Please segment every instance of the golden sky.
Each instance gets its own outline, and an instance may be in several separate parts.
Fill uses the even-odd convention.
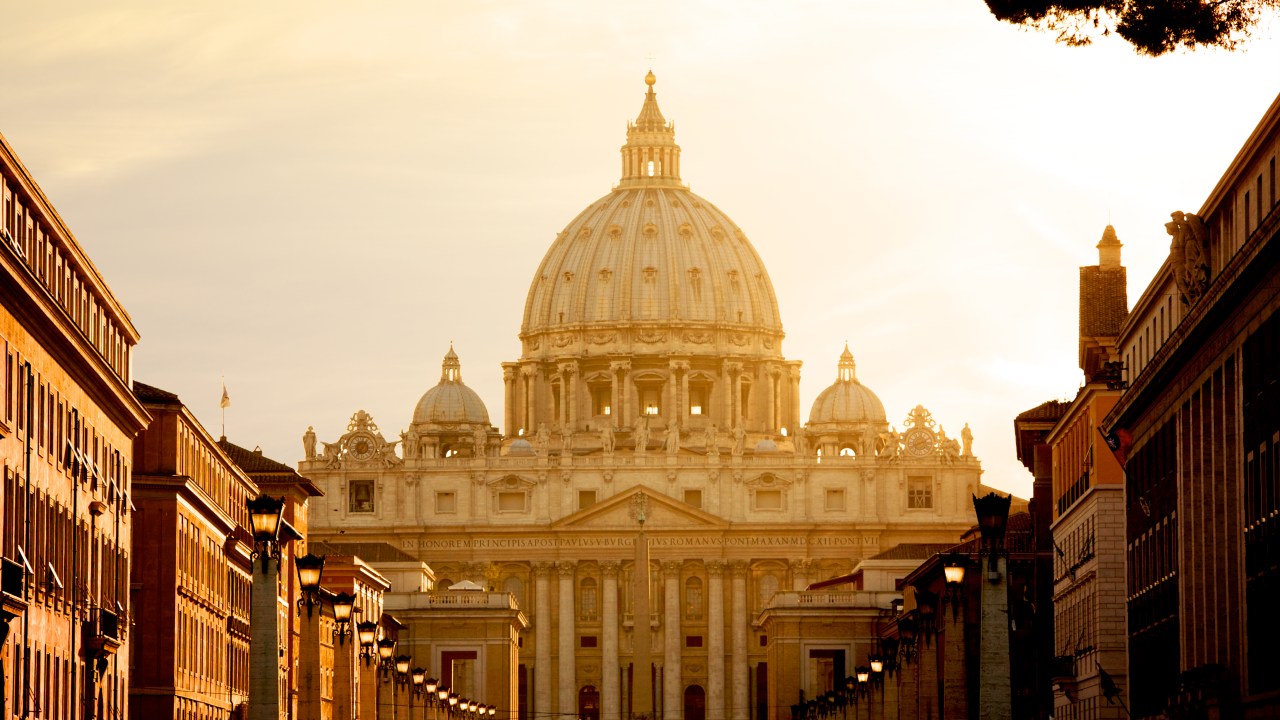
[[[179,394],[216,436],[223,374],[232,398],[226,421],[229,439],[289,463],[301,456],[300,435],[312,424],[323,441],[337,438],[356,409],[368,410],[390,438],[406,425],[419,396],[438,381],[440,359],[453,340],[468,384],[483,396],[495,423],[502,420],[501,363],[519,357],[517,334],[529,282],[556,232],[617,182],[625,124],[639,112],[650,66],[663,112],[676,126],[685,183],[737,221],[761,255],[775,285],[787,334],[783,354],[804,361],[803,410],[835,377],[837,357],[847,339],[863,383],[878,393],[895,425],[919,402],[953,435],[970,422],[987,484],[1027,495],[1031,477],[1014,458],[1012,418],[1045,400],[1071,398],[1083,379],[1076,365],[1077,266],[1097,263],[1095,245],[1109,221],[1123,242],[1132,304],[1168,252],[1164,224],[1173,210],[1196,211],[1280,88],[1280,49],[1272,21],[1241,51],[1140,58],[1118,40],[1078,49],[995,22],[981,0],[901,0],[897,2],[415,2],[9,3],[2,12],[0,131],[8,138],[124,303],[143,335],[135,360],[136,378]]]

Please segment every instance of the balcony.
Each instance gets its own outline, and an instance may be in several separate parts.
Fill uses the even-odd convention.
[[[0,569],[0,594],[3,598],[3,607],[0,611],[0,620],[6,622],[23,614],[28,606],[24,598],[25,590],[25,572],[22,564],[3,557]]]
[[[103,608],[95,608],[84,625],[86,653],[92,657],[103,658],[114,655],[120,646],[119,625],[119,618],[117,614]]]

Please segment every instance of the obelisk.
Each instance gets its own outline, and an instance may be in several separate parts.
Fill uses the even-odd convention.
[[[631,502],[631,516],[639,523],[640,531],[636,542],[632,594],[634,612],[632,670],[631,715],[632,720],[648,720],[654,717],[651,650],[652,644],[650,616],[650,574],[649,549],[644,528],[648,503],[646,495],[642,492],[634,496]]]

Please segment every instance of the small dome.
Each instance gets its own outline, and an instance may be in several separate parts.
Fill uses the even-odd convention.
[[[489,416],[486,407],[478,394],[462,382],[458,357],[451,346],[442,363],[442,375],[439,384],[426,392],[419,401],[414,411],[413,424],[426,423],[434,424],[449,423],[464,423],[489,425]]]
[[[778,447],[772,439],[766,438],[759,441],[755,446],[755,453],[759,454],[766,453],[774,453],[778,452]]]
[[[810,425],[864,423],[886,423],[887,419],[883,404],[871,390],[857,381],[853,356],[846,345],[840,359],[837,381],[819,394],[812,407],[809,421]]]
[[[508,456],[534,456],[536,453],[530,442],[522,438],[519,438],[511,443],[507,451]]]

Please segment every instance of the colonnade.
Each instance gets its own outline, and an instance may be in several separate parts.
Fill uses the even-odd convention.
[[[504,363],[504,431],[510,436],[523,429],[526,436],[532,435],[542,423],[549,428],[566,427],[585,432],[585,422],[592,417],[592,394],[586,386],[588,381],[602,385],[606,376],[609,387],[609,421],[616,430],[629,426],[644,412],[637,387],[637,371],[630,360],[610,360],[606,371],[584,369],[578,361],[566,361],[544,368],[538,363]],[[713,372],[694,367],[690,359],[671,359],[665,368],[652,369],[662,375],[661,418],[678,420],[689,416],[691,403],[690,382],[710,382],[717,388],[706,401],[715,405],[702,409],[724,430],[742,425],[745,429],[772,433],[785,426],[792,432],[801,425],[798,363],[772,362],[756,364],[727,359]],[[751,388],[758,388],[759,398],[750,397]],[[556,402],[556,385],[559,389],[559,403]]]
[[[578,690],[593,682],[578,679],[578,653],[582,651],[584,661],[599,652],[601,720],[623,720],[626,707],[623,700],[631,691],[624,681],[631,658],[622,648],[623,598],[619,592],[622,563],[611,561],[601,562],[601,644],[600,651],[578,649],[577,561],[533,562],[534,594],[533,632],[535,672],[531,712],[535,715],[552,712],[568,718],[578,715]],[[661,680],[661,716],[670,720],[682,720],[685,687],[694,682],[705,685],[706,720],[748,720],[749,714],[748,614],[747,561],[703,560],[707,582],[706,677],[693,681],[686,679],[681,573],[683,560],[663,560],[658,569],[663,580],[664,606],[659,629],[663,639],[661,658],[655,657]],[[726,652],[725,575],[730,577],[729,623],[731,647]],[[558,612],[552,617],[552,576],[557,576]],[[650,624],[636,617],[632,632],[648,631]]]

